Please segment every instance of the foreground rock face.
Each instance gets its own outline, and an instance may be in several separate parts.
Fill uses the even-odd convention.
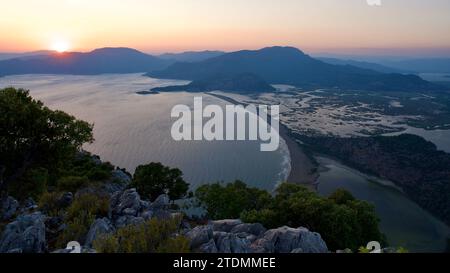
[[[327,246],[318,233],[311,232],[304,228],[297,228],[283,227],[275,229],[267,230],[259,223],[244,223],[238,219],[228,219],[224,220],[211,221],[206,225],[197,226],[192,229],[187,221],[181,221],[179,235],[185,235],[190,241],[190,247],[194,252],[209,253],[321,253],[328,252]],[[0,238],[0,253],[42,253],[48,251],[47,246],[52,244],[60,233],[67,227],[62,216],[49,217],[39,212],[30,213],[38,207],[30,198],[22,207],[14,198],[9,197],[4,199],[0,205],[1,219],[13,219],[18,215],[16,219],[6,226]],[[96,253],[92,243],[103,234],[110,234],[125,226],[141,224],[153,218],[160,219],[183,218],[183,214],[178,211],[170,210],[170,198],[166,195],[161,195],[153,202],[142,200],[135,188],[116,191],[111,196],[108,217],[96,219],[91,225],[83,243],[81,242],[81,253]],[[63,207],[68,207],[72,202],[75,196],[71,193],[64,193],[58,203]],[[61,249],[52,252],[57,253],[70,253],[73,249]]]
[[[93,224],[92,224],[88,233],[86,237],[85,246],[86,247],[92,247],[92,244],[96,238],[100,235],[105,234],[110,234],[114,232],[115,230],[114,226],[112,224],[108,218],[103,218],[101,219],[96,219]]]
[[[9,196],[4,199],[5,200],[0,200],[0,221],[3,221],[11,219],[19,209],[19,202],[13,198]]]
[[[251,246],[254,252],[265,253],[321,253],[328,252],[326,244],[318,233],[312,232],[305,228],[299,228],[295,229],[286,226],[266,231],[263,236],[255,241]]]
[[[15,253],[42,253],[46,251],[45,220],[45,216],[38,212],[36,212],[31,214],[19,216],[15,221],[8,224],[5,229],[0,240],[0,253],[14,252]]]
[[[191,241],[191,249],[195,251],[206,253],[324,253],[328,252],[327,246],[318,233],[311,232],[305,228],[297,228],[283,227],[266,231],[266,229],[260,224],[247,224],[243,223],[239,220],[222,220],[220,221],[212,221],[209,225],[203,226],[198,226],[186,233],[186,235]]]

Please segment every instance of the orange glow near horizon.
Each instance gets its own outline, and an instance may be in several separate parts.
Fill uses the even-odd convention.
[[[62,40],[58,40],[53,42],[50,49],[58,52],[61,53],[69,51],[70,47],[69,43],[66,41]]]
[[[382,7],[369,7],[365,0],[282,0],[139,0],[16,0],[12,1],[2,0],[2,15],[0,19],[0,52],[18,52],[48,49],[60,51],[88,51],[101,47],[131,47],[146,52],[160,53],[193,50],[220,50],[231,51],[241,49],[253,49],[275,45],[288,45],[298,47],[310,52],[332,51],[349,53],[354,51],[369,52],[379,49],[395,49],[401,53],[404,48],[412,52],[416,49],[450,49],[450,17],[447,13],[450,9],[450,0],[397,0],[383,1]],[[54,37],[64,37],[56,42]]]

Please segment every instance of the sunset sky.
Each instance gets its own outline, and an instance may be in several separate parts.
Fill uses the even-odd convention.
[[[382,0],[382,7],[369,6],[365,0],[10,0],[0,0],[1,13],[0,20],[0,52],[18,52],[48,49],[58,47],[73,51],[86,51],[103,46],[121,46],[132,47],[146,52],[157,53],[172,51],[215,49],[230,51],[243,48],[250,49],[273,45],[289,45],[301,48],[309,52],[372,53],[392,54],[406,52],[450,52],[450,0]]]

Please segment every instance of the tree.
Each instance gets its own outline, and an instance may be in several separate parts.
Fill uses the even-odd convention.
[[[286,225],[293,227],[305,227],[313,231],[319,232],[327,243],[330,249],[342,249],[349,248],[354,250],[370,241],[377,241],[384,242],[384,237],[378,229],[379,221],[375,213],[374,207],[366,202],[357,200],[348,192],[344,190],[338,190],[329,197],[322,197],[302,186],[295,184],[283,183],[277,189],[274,196],[266,191],[254,188],[250,188],[244,183],[240,181],[224,185],[218,183],[200,186],[195,192],[195,196],[206,210],[209,217],[213,219],[240,218],[245,222],[252,223],[261,223],[267,228],[275,228]]]
[[[61,111],[54,111],[44,106],[42,102],[32,98],[27,90],[11,88],[0,89],[0,136],[0,167],[1,177],[0,191],[3,193],[7,191],[10,184],[16,183],[15,187],[21,187],[17,184],[27,183],[26,174],[37,167],[42,173],[42,168],[47,170],[50,177],[59,168],[81,148],[82,144],[92,142],[93,138],[92,132],[93,126]]]
[[[189,188],[189,184],[184,181],[182,177],[182,172],[176,168],[170,168],[159,163],[150,163],[150,164],[138,166],[136,169],[131,186],[136,188],[139,193],[150,198],[152,201],[162,194],[167,194],[171,200],[176,200],[185,197]]]
[[[261,209],[270,201],[271,197],[268,192],[255,188],[249,188],[243,181],[237,181],[224,186],[218,183],[203,185],[198,188],[195,193],[195,196],[206,209],[209,217],[216,219],[225,219],[238,218],[243,210]]]

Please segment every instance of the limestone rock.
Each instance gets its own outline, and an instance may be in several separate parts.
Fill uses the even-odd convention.
[[[4,253],[12,251],[26,253],[42,253],[46,251],[46,245],[45,222],[44,224],[45,217],[39,211],[31,214],[18,216],[15,221],[8,224],[2,234],[0,241],[0,253]]]

